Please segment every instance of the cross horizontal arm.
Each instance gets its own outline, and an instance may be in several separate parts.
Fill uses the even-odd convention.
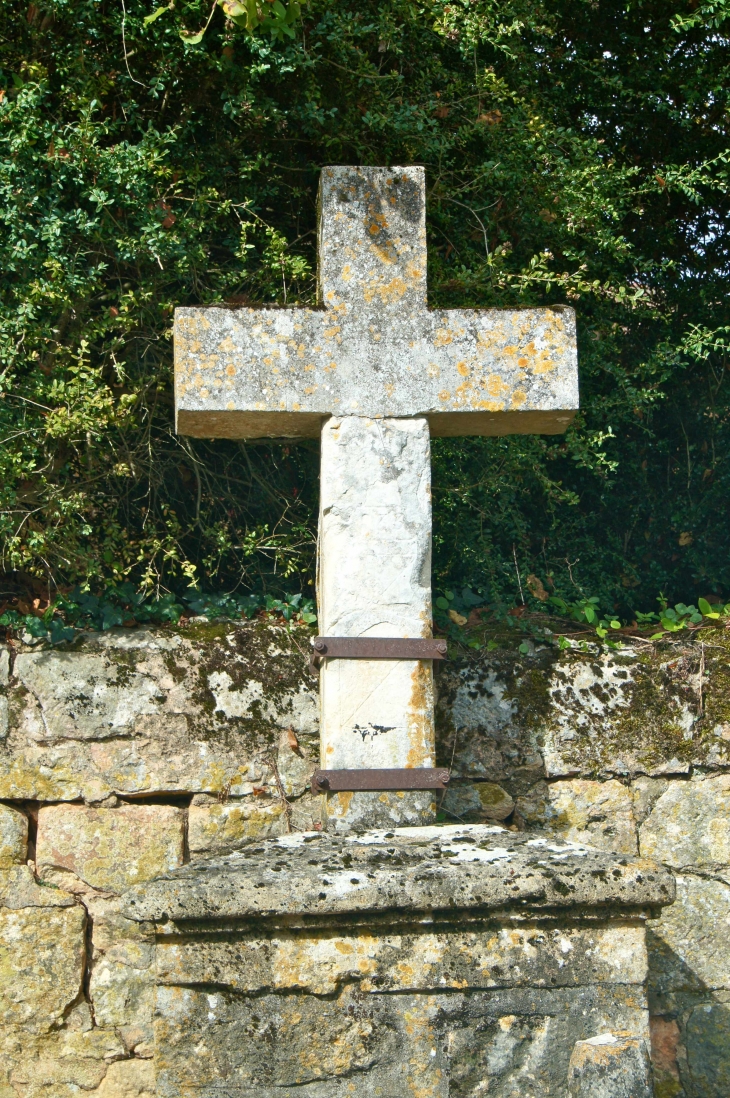
[[[337,309],[263,309],[183,308],[176,310],[175,337],[177,430],[199,437],[319,437],[322,420],[331,415],[358,415],[372,418],[426,415],[433,436],[523,433],[563,433],[579,406],[574,311],[568,308],[458,310],[388,309],[355,316],[344,305]]]

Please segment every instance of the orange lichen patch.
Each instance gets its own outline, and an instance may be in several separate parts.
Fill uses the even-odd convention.
[[[498,374],[492,374],[487,378],[486,387],[489,394],[492,398],[499,399],[505,397],[510,392],[510,388]]]
[[[423,276],[423,268],[411,260],[406,266],[406,273],[409,278],[415,281],[420,280]]]
[[[525,357],[520,357],[517,364],[521,368],[526,368],[529,364],[529,360]]]
[[[436,331],[434,338],[434,345],[437,347],[449,345],[453,340],[453,332],[447,328],[441,328]]]
[[[325,329],[323,335],[324,333],[325,338],[330,339],[337,337],[341,330],[340,325],[334,325],[330,327]]]
[[[387,283],[371,283],[363,288],[363,295],[367,303],[370,302],[378,295],[384,305],[398,300],[404,296],[408,289],[408,285],[403,278],[396,276]]]
[[[533,364],[532,369],[534,373],[539,374],[550,372],[556,368],[556,364],[547,351],[542,351],[538,357],[537,362]]]
[[[492,412],[499,412],[505,410],[504,402],[495,401],[473,400],[471,406],[473,410],[482,410]]]
[[[346,264],[343,268],[341,273],[341,277],[343,281],[348,282],[352,277],[352,269],[350,264]]]
[[[231,377],[235,376],[236,372],[236,367],[230,363],[226,368],[226,374]]]
[[[458,362],[456,367],[459,374],[463,376],[468,376],[470,372],[466,362]]]
[[[446,403],[450,400],[451,396],[450,392],[447,390],[443,390],[438,394],[440,402]]]
[[[387,383],[384,387],[385,392],[388,397],[392,397],[395,392],[395,388],[396,388],[394,383]]]
[[[510,408],[515,410],[521,408],[527,400],[527,394],[520,390],[515,390],[512,395],[510,403]]]
[[[235,353],[236,347],[231,337],[228,336],[220,342],[218,346],[218,351],[222,353]]]
[[[349,792],[339,792],[337,795],[337,799],[339,803],[339,808],[344,815],[348,810],[354,793],[347,791]]]
[[[369,211],[370,222],[365,224],[366,230],[370,235],[375,236],[387,227],[387,221],[384,215],[381,213],[376,212],[371,208]]]

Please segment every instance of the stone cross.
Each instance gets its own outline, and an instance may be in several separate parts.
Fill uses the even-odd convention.
[[[568,308],[431,310],[426,303],[425,177],[423,167],[365,168],[325,167],[321,172],[318,254],[319,304],[318,308],[177,308],[175,316],[175,391],[177,431],[191,436],[246,439],[256,437],[321,438],[318,603],[319,633],[332,637],[431,637],[431,578],[430,436],[563,433],[579,406],[574,312]],[[428,659],[369,660],[326,658],[320,676],[322,765],[326,770],[434,767],[433,666]],[[427,823],[435,818],[434,792],[422,791],[338,793],[325,796],[328,826],[343,829]]]

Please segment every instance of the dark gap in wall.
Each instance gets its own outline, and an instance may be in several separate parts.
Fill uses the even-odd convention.
[[[120,803],[140,805],[167,805],[186,809],[190,806],[194,793],[162,792],[154,794],[117,794]]]

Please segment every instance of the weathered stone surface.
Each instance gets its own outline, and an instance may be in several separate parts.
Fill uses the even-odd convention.
[[[705,1002],[696,1005],[687,1018],[685,1034],[687,1061],[687,1092],[706,1098],[719,1098],[730,1093],[730,1057],[728,1053],[730,1046],[730,1002]]]
[[[85,951],[85,912],[81,906],[0,910],[0,1024],[25,1024],[31,1031],[47,1029],[62,1016],[65,1009],[74,1001],[81,989]]]
[[[126,805],[115,808],[95,808],[73,805],[57,805],[43,808],[39,811],[37,846],[37,864],[40,875],[48,879],[59,878],[68,887],[73,887],[72,876],[94,889],[117,894],[136,883],[149,880],[182,864],[184,851],[183,810],[167,805]]]
[[[486,992],[443,992],[437,995],[385,994],[364,995],[348,984],[335,998],[295,995],[240,996],[224,989],[165,987],[158,989],[157,1054],[158,1088],[168,1098],[191,1094],[204,1098],[220,1095],[221,1082],[237,1098],[434,1098],[480,1095],[485,1092],[529,1098],[564,1098],[570,1053],[575,1042],[608,1028],[643,1036],[647,1029],[645,1012],[637,1004],[636,990],[623,987],[566,989],[514,989]]]
[[[96,1025],[117,1030],[130,1048],[140,1055],[139,1047],[146,1044],[152,1053],[152,1021],[155,994],[154,933],[152,926],[127,920],[112,908],[102,915],[94,917],[89,985],[89,995]]]
[[[569,1098],[652,1098],[652,1091],[649,1058],[645,1042],[639,1038],[606,1033],[576,1043],[569,1065]]]
[[[293,834],[254,845],[226,857],[185,866],[127,894],[124,909],[129,918],[147,920],[219,917],[249,917],[267,914],[343,914],[351,912],[446,910],[458,908],[499,908],[506,904],[524,910],[555,905],[562,908],[659,905],[671,902],[673,891],[671,875],[647,861],[633,861],[572,844],[514,834],[480,824],[442,827],[407,828],[345,836],[319,833]]]
[[[651,1057],[655,1098],[675,1098],[682,1093],[679,1068],[678,1055],[680,1040],[680,1029],[676,1020],[672,1018],[667,1019],[660,1016],[652,1016],[650,1021]]]
[[[114,1031],[92,1028],[82,1031],[63,1031],[34,1036],[25,1028],[12,1026],[0,1028],[0,1071],[10,1088],[11,1098],[78,1098],[79,1094],[93,1093],[102,1082],[112,1063],[125,1056],[124,1045]],[[112,1098],[108,1091],[104,1098]]]
[[[716,880],[682,874],[676,878],[676,902],[663,910],[661,917],[651,924],[649,938],[651,954],[651,983],[653,992],[659,994],[671,991],[706,989],[730,989],[730,967],[728,963],[728,942],[730,938],[730,886]]]
[[[115,630],[86,637],[78,651],[40,650],[19,653],[10,687],[11,717],[9,736],[0,746],[0,796],[9,799],[101,801],[111,793],[134,794],[178,791],[247,794],[257,785],[273,782],[270,760],[276,757],[281,730],[292,728],[309,758],[317,756],[317,699],[301,648],[306,642],[306,630],[299,641],[283,628],[244,623],[223,625],[193,625],[177,630]]]
[[[541,778],[650,775],[662,778],[688,774],[692,766],[730,766],[730,662],[724,629],[704,631],[706,680],[703,696],[703,716],[701,720],[697,686],[701,655],[698,641],[690,641],[668,656],[629,648],[614,653],[543,648],[526,657],[507,649],[452,663],[438,673],[437,739],[438,765],[448,765],[453,757],[455,775],[497,781],[515,797]]]
[[[672,783],[658,799],[640,831],[641,850],[645,854],[675,868],[717,866],[730,868],[730,775],[726,774],[697,780]]]
[[[84,969],[86,912],[70,895],[55,888],[38,886],[28,866],[18,866],[0,873],[0,1025],[24,1026],[29,1033],[46,1031],[61,1018],[80,993]]]
[[[286,820],[284,808],[281,802],[251,797],[219,804],[190,806],[188,820],[188,844],[191,856],[227,852],[245,843],[286,833]]]
[[[511,796],[498,784],[490,782],[462,782],[450,782],[439,807],[447,814],[466,821],[477,820],[502,821],[512,814],[515,804]]]
[[[0,869],[6,869],[15,864],[21,864],[25,862],[27,856],[28,834],[28,818],[24,812],[5,804],[0,804]]]
[[[207,437],[316,436],[326,415],[405,417],[428,414],[432,434],[561,433],[579,407],[574,313],[571,309],[473,310],[426,310],[425,180],[423,167],[377,168],[324,167],[320,180],[319,277],[321,309],[177,309],[175,319],[175,380],[177,429],[182,433]]]
[[[630,790],[616,780],[601,782],[576,779],[538,785],[529,796],[518,798],[517,811],[529,826],[544,828],[569,841],[587,844],[595,848],[633,855],[637,853],[637,842],[633,800]]]
[[[320,632],[325,636],[425,637],[431,632],[431,578],[430,449],[428,423],[422,418],[377,421],[353,416],[330,419],[322,429],[320,523],[320,562],[318,599]],[[326,659],[320,673],[321,764],[328,769],[426,767],[435,765],[432,661]],[[421,790],[391,797],[374,794],[332,794],[326,797],[326,811],[334,827],[342,829],[426,823],[435,820],[434,794]]]
[[[606,983],[642,984],[646,977],[647,965],[643,926],[619,921],[614,925],[570,926],[486,924],[465,932],[456,924],[433,933],[416,925],[397,934],[367,926],[354,930],[299,932],[273,931],[269,934],[243,929],[196,930],[194,944],[178,937],[161,938],[158,948],[157,971],[160,984],[193,985],[224,985],[242,992],[298,991],[316,995],[332,995],[345,984],[358,983],[361,991],[369,993],[458,990],[509,987],[575,986]]]
[[[109,1065],[103,1080],[99,1087],[90,1093],[90,1098],[156,1098],[157,1092],[156,1087],[154,1066],[151,1061],[135,1059],[115,1062]]]

